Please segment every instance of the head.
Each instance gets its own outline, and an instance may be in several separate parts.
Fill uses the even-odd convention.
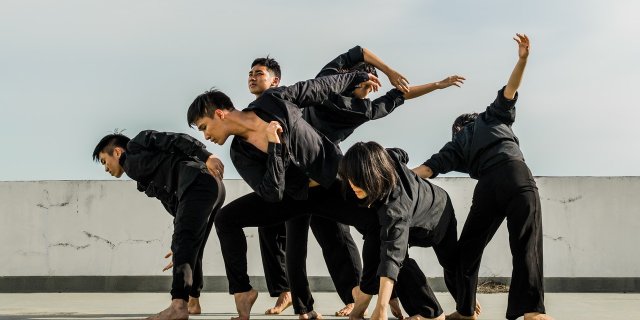
[[[220,90],[212,89],[196,97],[190,106],[187,113],[187,120],[190,127],[195,127],[203,133],[205,139],[220,145],[224,144],[230,134],[229,130],[224,120],[229,113],[235,109],[229,97]]]
[[[370,142],[359,142],[355,144],[346,152],[341,160],[339,168],[339,174],[343,182],[344,190],[352,189],[358,199],[363,200],[365,205],[369,206],[373,203],[387,196],[392,190],[396,183],[397,178],[393,163],[389,155],[381,145],[372,141]]]
[[[120,159],[126,150],[126,146],[130,140],[127,136],[119,133],[115,133],[106,136],[101,139],[93,151],[93,160],[100,163],[105,167],[105,171],[117,178],[120,178],[125,171],[120,163]]]
[[[278,62],[274,59],[267,56],[266,58],[256,58],[251,65],[251,69],[249,73],[248,82],[249,91],[254,95],[259,96],[268,89],[279,85],[281,77],[281,70]]]
[[[459,132],[468,124],[474,122],[478,116],[478,113],[467,113],[459,116],[455,119],[453,124],[452,127],[452,138]]]

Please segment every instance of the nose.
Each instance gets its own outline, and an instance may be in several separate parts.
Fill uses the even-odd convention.
[[[105,172],[109,172],[109,170],[107,166],[105,164]]]
[[[210,140],[210,135],[206,133],[203,132],[203,133],[205,140]]]

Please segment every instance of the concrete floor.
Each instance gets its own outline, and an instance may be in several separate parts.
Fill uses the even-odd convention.
[[[81,320],[98,319],[105,320],[138,319],[143,318],[164,308],[169,305],[169,295],[162,293],[33,293],[31,294],[0,294],[0,319],[34,319],[43,320],[74,319]],[[592,294],[570,293],[546,293],[546,304],[548,313],[558,319],[640,319],[640,294]],[[201,298],[203,314],[190,319],[228,319],[236,313],[232,297],[223,293],[205,293]],[[479,294],[479,300],[484,308],[480,319],[492,320],[504,319],[507,298],[506,294]],[[333,293],[314,293],[316,304],[316,310],[325,315],[325,319],[346,319],[328,316],[341,307],[340,299]],[[266,316],[261,313],[274,303],[275,299],[261,293],[253,309],[252,319],[298,319],[292,313],[292,309],[287,309],[284,316]],[[438,298],[447,313],[454,309],[453,301],[448,294],[439,293]]]

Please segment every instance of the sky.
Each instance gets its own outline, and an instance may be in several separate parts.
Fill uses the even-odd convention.
[[[131,137],[145,129],[188,133],[204,141],[200,132],[187,126],[186,109],[197,95],[214,86],[228,94],[240,110],[254,99],[247,89],[247,73],[254,58],[269,55],[277,59],[283,70],[282,85],[312,78],[325,63],[356,45],[367,47],[415,85],[437,81],[455,73],[468,78],[463,87],[437,91],[406,103],[388,117],[365,124],[340,146],[345,150],[355,142],[375,140],[387,147],[401,147],[410,154],[410,166],[420,164],[449,141],[451,121],[461,113],[484,110],[507,80],[517,58],[517,44],[511,39],[516,32],[528,34],[531,40],[531,52],[520,91],[514,128],[529,166],[535,176],[640,176],[640,149],[637,142],[640,105],[633,94],[640,86],[640,53],[640,2],[630,0],[602,1],[590,0],[492,1],[430,0],[366,1],[174,1],[0,0],[0,181],[47,180],[111,180],[99,164],[92,162],[91,154],[98,140],[118,128]],[[205,142],[209,150],[219,156],[226,164],[225,178],[240,178],[229,160],[229,141],[224,147]],[[392,88],[382,74],[383,93]]]

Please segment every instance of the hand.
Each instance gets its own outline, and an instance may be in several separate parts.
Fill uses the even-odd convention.
[[[446,78],[440,81],[436,84],[439,89],[443,89],[449,87],[453,85],[459,87],[460,87],[460,85],[464,83],[463,81],[467,79],[465,78],[457,75],[453,75]]]
[[[391,84],[399,90],[404,93],[408,93],[410,90],[408,81],[403,75],[392,69],[388,69],[390,70],[385,73],[386,74]]]
[[[360,83],[356,86],[353,93],[354,97],[358,98],[363,99],[372,91],[377,92],[381,85],[379,80],[374,74],[368,73],[368,80]]]
[[[271,121],[268,125],[266,129],[266,133],[268,141],[272,143],[281,144],[279,134],[283,132],[283,130],[280,124],[276,121]]]
[[[529,54],[530,44],[529,37],[524,34],[520,34],[516,33],[516,37],[512,38],[518,43],[518,55],[520,59],[527,59]]]
[[[211,175],[219,179],[223,179],[224,169],[224,165],[220,159],[216,156],[214,155],[210,155],[206,162],[207,169]]]
[[[170,261],[169,264],[162,269],[163,272],[172,268],[173,266],[173,261]],[[172,255],[173,254],[171,250],[165,255],[164,259],[165,258],[170,258]]]

